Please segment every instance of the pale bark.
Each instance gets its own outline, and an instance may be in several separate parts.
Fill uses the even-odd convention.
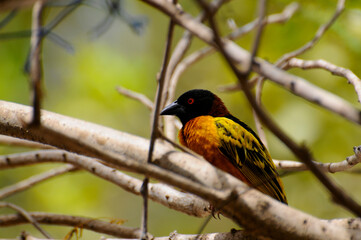
[[[202,197],[211,202],[216,207],[222,207],[222,213],[255,234],[263,236],[268,236],[279,239],[350,239],[361,239],[361,231],[353,230],[328,222],[323,221],[279,202],[251,188],[229,175],[216,169],[206,162],[187,154],[176,151],[161,142],[157,142],[154,154],[155,162],[160,168],[152,164],[145,164],[149,141],[139,137],[90,123],[46,111],[42,111],[42,123],[45,128],[49,128],[55,132],[61,132],[63,138],[57,139],[48,134],[43,135],[39,134],[39,130],[28,128],[24,123],[30,119],[31,108],[8,102],[0,101],[0,133],[17,137],[36,141],[86,155],[93,155],[104,156],[104,160],[110,159],[108,152],[114,153],[117,157],[117,161],[111,162],[128,170],[142,173],[165,182]],[[63,143],[62,139],[70,139]],[[4,162],[10,159],[5,157]]]

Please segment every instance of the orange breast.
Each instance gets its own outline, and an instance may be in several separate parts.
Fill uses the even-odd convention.
[[[216,125],[212,116],[201,116],[188,121],[179,132],[179,140],[182,145],[187,147],[193,151],[201,155],[209,162],[213,165],[220,169],[229,173],[246,183],[250,184],[241,172],[238,167],[233,165],[230,160],[221,153],[219,149],[220,140],[217,132]]]

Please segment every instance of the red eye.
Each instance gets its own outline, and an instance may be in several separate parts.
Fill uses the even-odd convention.
[[[194,99],[192,98],[190,98],[187,100],[188,104],[193,104],[194,103]]]

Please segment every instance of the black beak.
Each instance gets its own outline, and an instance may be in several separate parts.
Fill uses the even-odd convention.
[[[184,107],[181,105],[177,103],[179,102],[175,101],[174,102],[165,107],[161,112],[160,115],[180,115],[178,114],[184,111]]]

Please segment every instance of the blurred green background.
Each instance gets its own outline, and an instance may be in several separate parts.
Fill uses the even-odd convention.
[[[82,5],[53,30],[73,45],[75,52],[71,55],[49,40],[45,40],[43,49],[45,97],[43,107],[47,110],[101,124],[123,131],[149,138],[150,134],[150,112],[141,104],[118,94],[114,88],[119,85],[144,94],[151,99],[155,97],[156,75],[160,68],[164,49],[168,20],[163,14],[139,1],[124,1],[123,7],[128,13],[147,20],[143,34],[138,35],[122,20],[116,19],[109,29],[97,39],[90,40],[89,30],[98,24],[106,15],[105,11]],[[78,215],[104,219],[124,219],[126,226],[136,227],[140,224],[141,198],[130,194],[111,184],[84,172],[77,172],[53,179],[26,191],[5,199],[30,211],[42,211]],[[360,144],[361,127],[291,94],[271,82],[266,82],[263,97],[263,102],[274,118],[293,138],[309,147],[317,160],[324,162],[338,162],[353,154],[352,147]],[[325,0],[313,1],[300,1],[300,10],[285,24],[273,24],[266,27],[258,55],[272,62],[283,54],[298,48],[311,39],[319,26],[330,19],[338,2]],[[361,1],[349,1],[343,14],[315,47],[300,58],[307,59],[324,59],[353,71],[356,75],[361,76],[360,62],[361,58]],[[229,107],[232,113],[254,128],[254,123],[250,107],[241,93],[222,93],[217,90],[219,86],[235,82],[235,78],[221,57],[217,53],[195,64],[182,75],[177,90],[177,96],[188,89],[203,88],[216,92]],[[332,202],[327,191],[309,172],[289,174],[283,178],[290,206],[320,218],[330,218],[353,217],[350,213]],[[30,101],[28,78],[22,70],[29,48],[29,38],[0,39],[0,99],[29,105]],[[156,236],[164,236],[175,230],[179,233],[196,233],[204,220],[185,215],[151,202],[149,231]],[[346,99],[359,108],[356,95],[352,85],[347,84],[346,80],[321,70],[294,70],[289,71]],[[255,19],[257,7],[255,0],[234,0],[224,6],[217,15],[223,33],[231,32],[225,23],[231,17],[239,27]],[[0,171],[0,188],[15,183],[20,180],[54,167],[54,163]],[[337,173],[330,176],[353,197],[361,203],[360,174]],[[296,160],[289,150],[270,133],[266,132],[270,152],[274,159]],[[31,9],[20,12],[0,33],[11,32],[30,29]],[[0,228],[0,237],[7,238],[18,236],[23,229],[37,236],[41,235],[28,224],[14,227]],[[212,219],[205,232],[227,231],[238,227],[223,216],[220,220]],[[268,14],[281,12],[290,1],[277,0],[268,2]],[[44,226],[56,238],[63,238],[71,228]],[[180,1],[184,10],[196,15],[199,10],[194,1]],[[249,50],[254,36],[254,31],[236,42]],[[29,150],[0,145],[0,153],[5,154]],[[100,235],[84,230],[83,239],[98,239]],[[52,19],[61,9],[46,10],[46,21]],[[205,45],[195,38],[190,53]],[[176,27],[175,41],[182,37],[182,28]],[[0,214],[13,212],[1,208]],[[4,18],[7,13],[2,12],[0,18]]]

